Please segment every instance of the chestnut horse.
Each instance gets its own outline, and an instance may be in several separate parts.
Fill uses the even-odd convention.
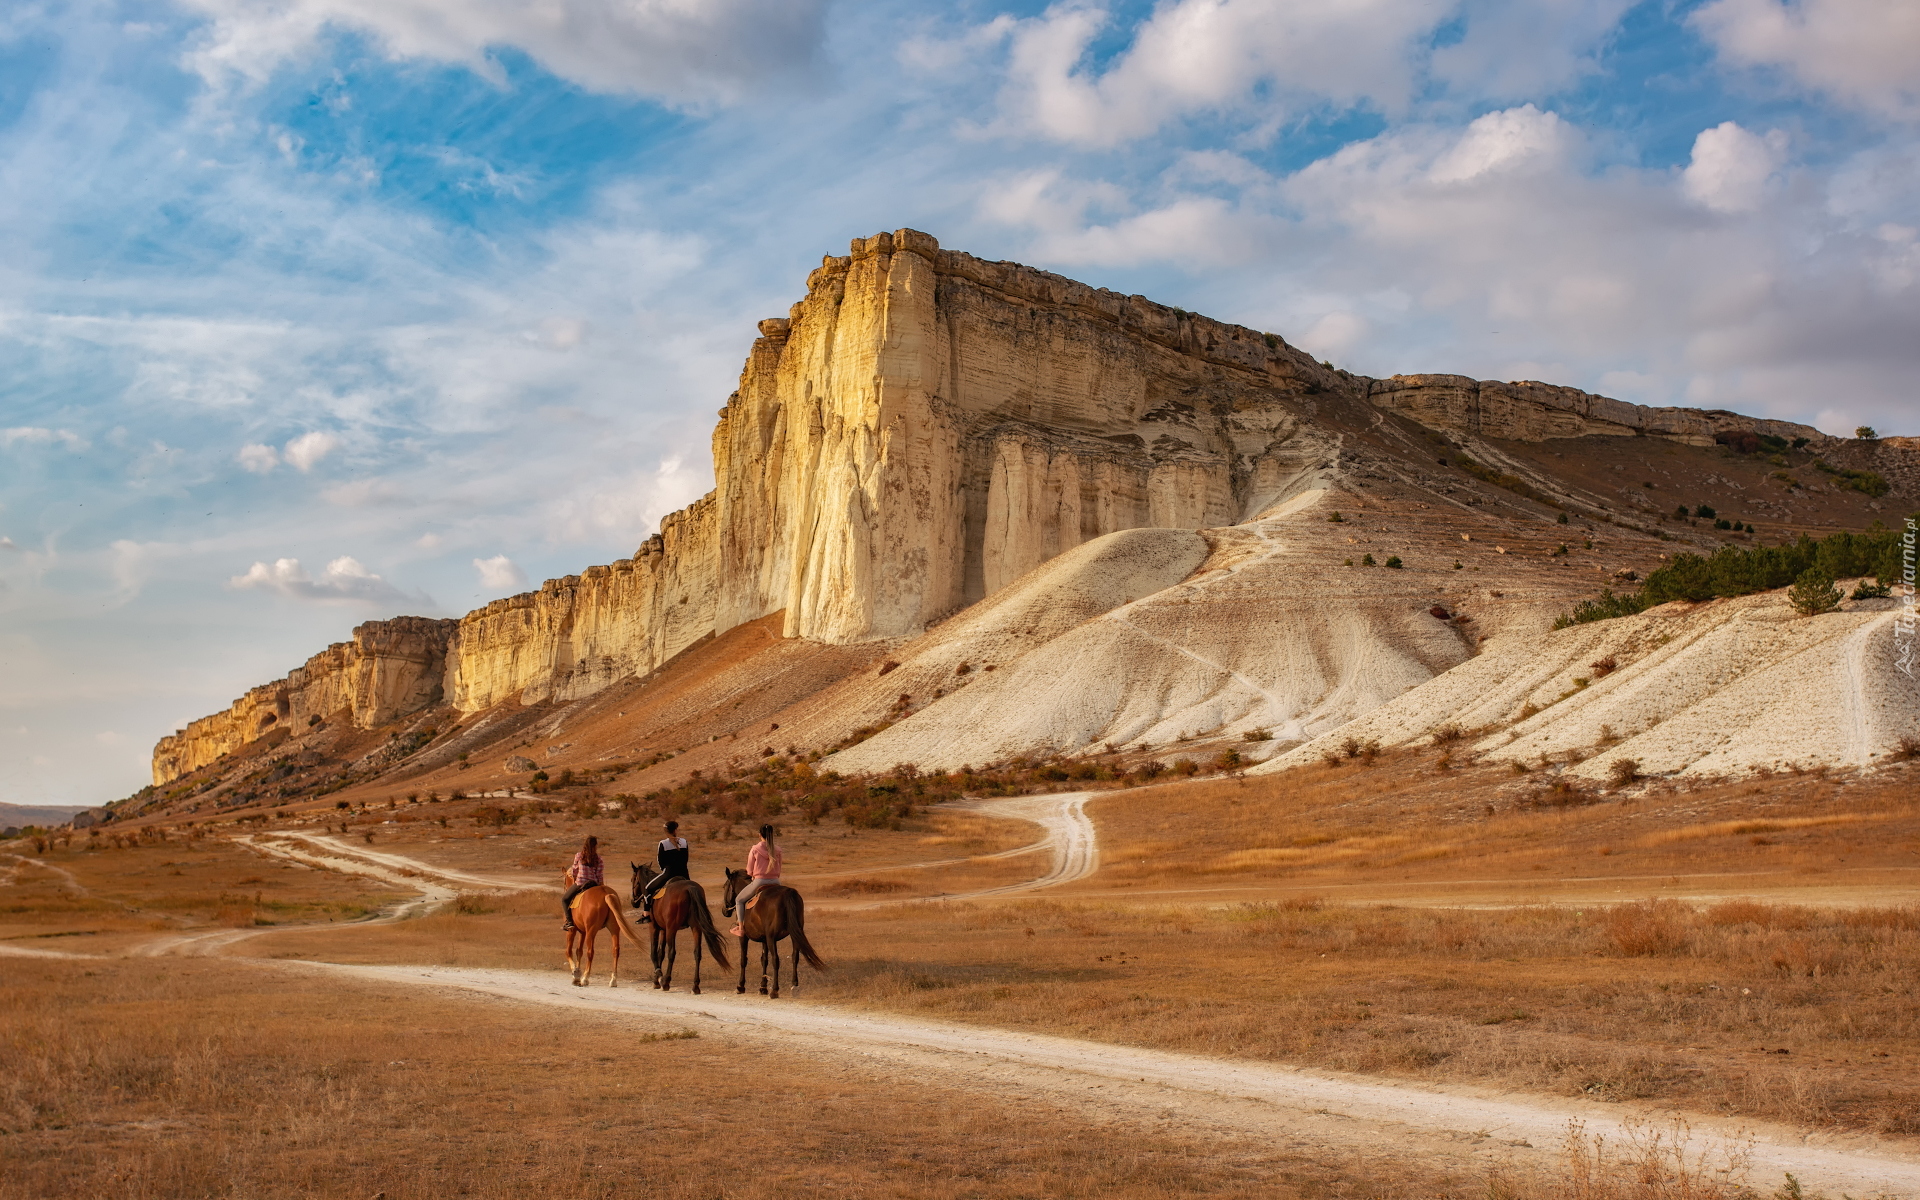
[[[747,948],[750,941],[759,941],[762,946],[762,975],[760,991],[775,1000],[780,997],[780,968],[779,941],[791,937],[793,944],[792,987],[797,990],[799,961],[803,957],[816,971],[827,969],[812,948],[804,932],[804,901],[796,889],[772,883],[758,892],[749,901],[747,909],[739,913],[741,967],[737,994],[746,992]],[[752,879],[746,871],[728,868],[723,907],[723,914],[734,915],[736,897]],[[768,957],[772,959],[771,988],[769,993]]]
[[[604,885],[589,888],[574,897],[569,908],[574,928],[566,932],[566,962],[575,986],[588,986],[599,932],[605,928],[612,936],[613,964],[607,986],[617,987],[622,934],[632,938],[637,948],[640,939],[638,933],[627,920],[617,891]]]
[[[668,881],[654,897],[648,910],[651,927],[651,957],[654,968],[654,987],[659,990],[670,990],[673,970],[677,957],[678,934],[683,929],[693,929],[694,971],[692,994],[701,994],[700,976],[703,940],[722,968],[730,967],[719,935],[712,922],[703,887],[690,879],[679,878]],[[642,907],[644,886],[653,873],[649,869],[631,863],[632,907]]]

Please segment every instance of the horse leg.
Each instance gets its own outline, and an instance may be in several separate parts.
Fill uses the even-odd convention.
[[[618,988],[618,976],[622,946],[620,933],[617,922],[610,922],[608,927],[612,940],[613,961],[609,979],[608,986]]]
[[[678,937],[680,930],[676,927],[666,934],[665,964],[664,979],[662,985],[662,990],[671,991],[673,972],[677,962]]]
[[[664,948],[658,922],[650,922],[650,950],[654,973],[653,984],[656,991],[662,987],[662,968]]]
[[[593,931],[582,929],[584,947],[573,982],[575,986],[584,987],[588,986],[595,955],[597,939]]]
[[[780,974],[781,970],[780,955],[778,947],[779,937],[769,937],[769,945],[771,950],[772,962],[770,999],[778,999],[780,995]]]
[[[740,967],[737,994],[745,994],[748,963],[748,952],[749,940],[743,932],[739,940],[739,959]]]
[[[762,952],[762,974],[759,986],[760,994],[766,995],[768,991],[767,968],[772,945],[774,940],[770,933],[761,939]]]
[[[701,994],[701,969],[703,950],[703,938],[700,928],[696,925],[691,929],[694,960],[694,974],[692,988],[692,994],[697,995]]]

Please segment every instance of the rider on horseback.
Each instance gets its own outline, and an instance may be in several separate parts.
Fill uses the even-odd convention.
[[[678,821],[667,820],[664,827],[666,835],[657,846],[656,857],[659,873],[644,887],[639,905],[642,923],[649,921],[652,902],[656,894],[674,879],[689,879],[689,861],[690,853],[686,839],[677,835]]]
[[[747,870],[752,879],[734,898],[732,912],[744,921],[748,902],[758,892],[770,885],[780,883],[782,860],[781,850],[773,843],[774,827],[768,824],[760,827],[760,841],[750,848],[747,855]],[[731,936],[742,936],[741,925],[735,925],[730,932]]]
[[[572,919],[572,901],[581,892],[604,883],[604,865],[597,849],[598,841],[596,836],[588,836],[565,874],[570,886],[563,896],[562,902],[564,923],[563,929],[572,932],[575,928]]]

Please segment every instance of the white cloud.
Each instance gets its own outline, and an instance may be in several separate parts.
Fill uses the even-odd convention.
[[[474,558],[472,563],[479,573],[482,587],[491,591],[515,590],[523,587],[526,582],[525,572],[503,553],[486,559]]]
[[[1474,120],[1455,144],[1434,162],[1427,175],[1435,183],[1465,183],[1493,173],[1540,172],[1552,169],[1567,155],[1575,139],[1569,127],[1554,112],[1542,112],[1530,103],[1517,108],[1488,113]]]
[[[236,456],[237,461],[246,470],[252,473],[265,475],[272,472],[279,463],[279,456],[273,447],[253,442],[243,447]]]
[[[1689,198],[1714,211],[1730,214],[1754,212],[1762,206],[1768,181],[1786,160],[1787,134],[1776,129],[1761,137],[1730,121],[1701,132],[1693,144],[1690,164],[1682,172],[1682,189]]]
[[[246,573],[229,579],[229,586],[237,590],[260,589],[297,599],[324,602],[430,602],[424,597],[403,592],[348,555],[332,559],[318,580],[309,575],[297,558],[279,558],[272,564],[256,561]]]
[[[1253,109],[1283,112],[1327,102],[1342,106],[1369,105],[1395,113],[1406,106],[1415,83],[1417,48],[1452,6],[1448,0],[1170,0],[1137,29],[1130,46],[1103,72],[1095,74],[1084,65],[1093,41],[1110,20],[1106,9],[1072,2],[1055,5],[1039,18],[1001,26],[1011,38],[1003,107],[1011,124],[1060,141],[1110,145],[1150,135],[1171,121],[1201,113]]]
[[[1825,93],[1850,106],[1897,119],[1920,119],[1920,5],[1910,0],[1712,0],[1689,18],[1727,61],[1739,66],[1776,68],[1807,89]]]
[[[1594,55],[1635,0],[1465,0],[1457,12],[1465,27],[1461,40],[1432,53],[1431,72],[1458,94],[1501,99],[1518,99],[1550,93],[1599,69]]]
[[[812,67],[822,35],[824,0],[276,0],[186,0],[212,20],[204,41],[190,56],[190,65],[210,81],[264,79],[282,62],[308,54],[329,27],[369,34],[393,57],[455,62],[495,79],[502,75],[490,52],[505,45],[521,49],[553,73],[596,92],[647,95],[682,103],[730,102],[775,82],[804,76]]]
[[[19,552],[19,547],[10,537],[0,536],[0,549]]]
[[[1324,360],[1339,360],[1359,346],[1371,331],[1371,323],[1363,316],[1351,312],[1340,311],[1327,314],[1293,340],[1303,349]]]
[[[0,446],[12,447],[17,444],[28,445],[48,445],[58,442],[74,452],[89,448],[88,440],[69,430],[24,426],[0,429]]]
[[[341,445],[340,439],[333,434],[321,431],[310,431],[289,441],[284,448],[285,461],[303,473],[311,471],[313,467]]]

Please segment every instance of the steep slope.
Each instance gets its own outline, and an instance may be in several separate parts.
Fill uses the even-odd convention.
[[[1870,767],[1907,739],[1920,739],[1920,680],[1899,665],[1901,604],[1892,598],[1845,602],[1841,611],[1810,618],[1795,612],[1782,591],[1692,605],[1679,601],[1639,614],[1505,642],[1347,725],[1255,768],[1265,773],[1319,760],[1349,739],[1389,746],[1416,741],[1445,728],[1477,732],[1471,751],[1494,761],[1575,763],[1571,775],[1593,781],[1606,780],[1621,760],[1650,775],[1724,775],[1812,766]]]

